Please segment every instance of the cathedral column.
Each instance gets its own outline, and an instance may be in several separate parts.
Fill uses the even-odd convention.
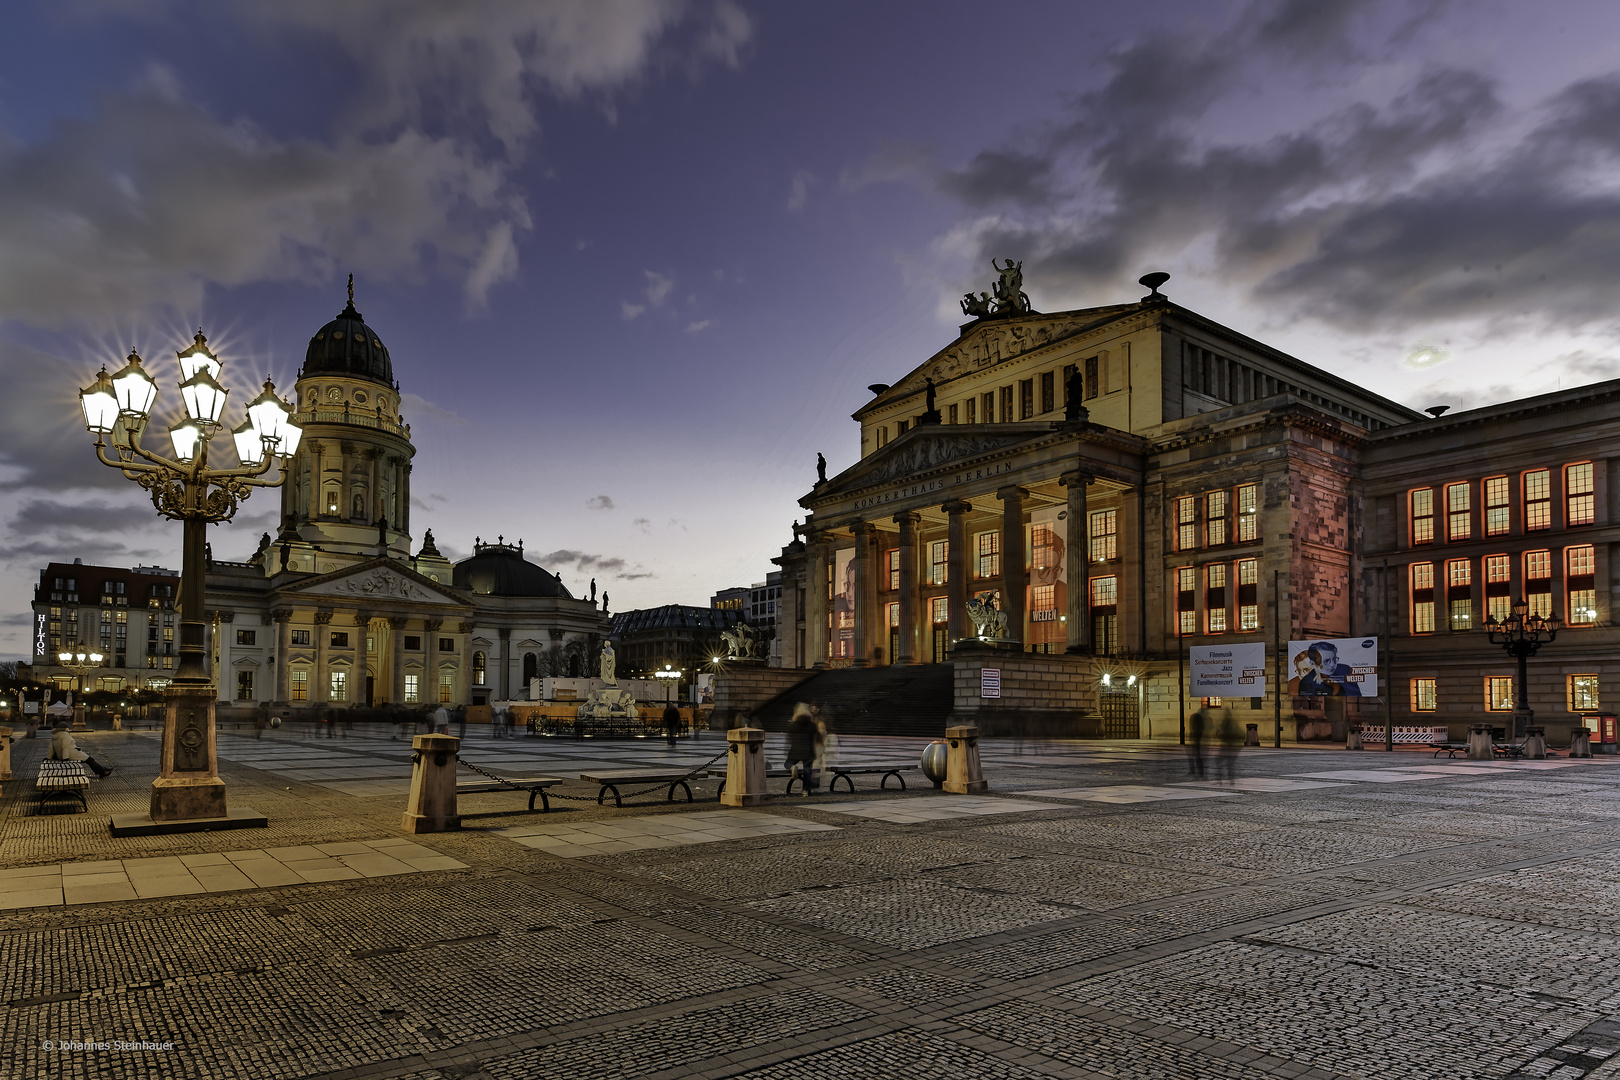
[[[806,531],[808,555],[808,577],[806,585],[806,664],[813,668],[826,668],[828,658],[828,597],[829,541],[825,533]]]
[[[898,664],[913,664],[919,662],[918,647],[921,614],[919,610],[917,528],[922,516],[916,512],[904,512],[894,515],[893,521],[899,526],[899,618],[898,651],[893,661]]]
[[[232,650],[234,643],[234,612],[219,611],[216,632],[219,636],[218,661],[219,666],[215,673],[215,681],[219,689],[219,699],[226,701],[234,701],[236,693],[235,681],[231,666]]]
[[[1095,478],[1078,471],[1062,475],[1059,482],[1066,488],[1067,497],[1065,570],[1067,599],[1065,616],[1067,620],[1067,654],[1091,654],[1091,631],[1089,611],[1089,547],[1087,497],[1087,486]]]
[[[388,619],[391,633],[391,651],[390,704],[397,706],[405,702],[404,632],[409,620],[404,617],[393,616]]]
[[[973,509],[969,501],[953,500],[945,503],[943,508],[948,514],[947,552],[948,637],[951,642],[970,637],[966,604],[970,594],[972,564],[966,530],[966,517]]]
[[[437,706],[439,699],[439,678],[438,633],[443,624],[443,620],[429,619],[424,622],[426,669],[424,678],[427,686],[419,697],[421,703]]]
[[[313,702],[325,702],[329,700],[330,685],[327,669],[330,634],[330,625],[334,614],[329,609],[315,612],[315,637],[316,655],[314,675],[315,684],[311,689],[309,700]]]
[[[345,441],[340,444],[342,473],[340,478],[339,517],[345,520],[353,520],[352,491],[351,479],[352,473],[352,462],[356,451],[355,444]]]
[[[412,467],[411,462],[407,461],[402,464],[400,479],[396,487],[397,514],[398,522],[395,526],[397,532],[403,535],[409,535],[410,493],[410,476]]]
[[[289,700],[288,678],[289,666],[291,622],[292,611],[284,609],[278,609],[270,613],[276,628],[276,647],[273,659],[274,671],[274,701],[285,705]]]
[[[852,564],[854,594],[851,598],[853,622],[853,666],[864,667],[871,663],[873,634],[871,564],[870,552],[873,526],[869,522],[861,521],[853,525],[854,549]]]
[[[1029,493],[1024,489],[1014,486],[999,489],[996,496],[1004,502],[1003,521],[1001,533],[1002,609],[1007,614],[1007,633],[1010,639],[1023,643],[1025,636],[1024,622],[1027,596],[1027,571],[1023,524],[1024,502]]]
[[[369,463],[368,517],[371,524],[386,515],[381,499],[380,479],[381,473],[381,452],[372,447],[365,452]],[[391,519],[389,523],[392,527],[394,523]]]
[[[353,642],[356,660],[352,666],[347,701],[349,705],[369,704],[366,700],[365,684],[368,678],[379,679],[381,675],[373,676],[371,671],[372,653],[367,639],[370,634],[373,612],[364,610],[355,612],[354,620],[357,640]],[[371,699],[375,699],[377,685],[374,681]]]
[[[310,442],[313,460],[309,498],[309,520],[314,521],[325,515],[324,491],[324,457],[325,445],[319,441]]]
[[[459,626],[463,643],[453,683],[454,688],[453,699],[456,704],[471,704],[472,655],[474,651],[471,636],[477,625],[475,621],[460,621]]]
[[[498,675],[494,683],[494,689],[497,695],[495,700],[504,701],[509,700],[509,675],[511,643],[511,628],[500,628],[498,632],[499,664]]]

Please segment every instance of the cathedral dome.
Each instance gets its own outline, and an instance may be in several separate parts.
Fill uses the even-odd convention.
[[[572,599],[571,594],[557,577],[523,557],[521,546],[476,543],[474,555],[454,565],[453,585],[480,595],[514,597],[556,597]]]
[[[340,375],[368,379],[392,387],[394,383],[389,351],[367,325],[353,303],[353,280],[350,276],[348,303],[335,319],[323,326],[310,340],[300,378],[321,375]]]

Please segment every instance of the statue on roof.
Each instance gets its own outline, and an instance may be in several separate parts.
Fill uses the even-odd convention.
[[[818,452],[817,457],[817,473],[818,475],[817,484],[823,484],[827,482],[826,469],[826,460],[823,454]]]
[[[989,293],[981,291],[976,298],[973,292],[966,293],[960,303],[963,314],[977,318],[986,318],[994,313],[993,301]]]
[[[995,285],[996,314],[1017,313],[1027,313],[1031,310],[1029,298],[1022,290],[1022,261],[1015,262],[1008,257],[1005,266],[998,265],[997,259],[992,258],[992,265],[999,275],[999,280]]]

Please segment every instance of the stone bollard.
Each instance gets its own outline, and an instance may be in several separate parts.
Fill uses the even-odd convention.
[[[423,833],[455,830],[460,827],[456,794],[457,752],[460,740],[454,736],[429,734],[414,736],[413,773],[408,807],[402,818],[402,828],[408,833]]]
[[[726,785],[720,801],[725,806],[753,806],[765,804],[769,797],[766,787],[766,763],[763,751],[764,731],[758,728],[746,727],[729,729],[726,733],[728,745]]]
[[[12,727],[0,727],[0,780],[12,780],[11,756]]]
[[[1588,758],[1592,756],[1590,740],[1591,731],[1583,725],[1578,725],[1573,729],[1569,757],[1574,758]]]
[[[1545,738],[1545,727],[1541,725],[1528,725],[1526,729],[1525,745],[1523,753],[1526,758],[1533,759],[1545,759],[1547,756]]]
[[[947,777],[943,786],[947,792],[962,794],[981,793],[989,788],[983,777],[978,746],[978,728],[974,725],[948,727],[945,734],[948,745],[947,760]]]
[[[1259,724],[1246,724],[1245,742],[1244,746],[1256,747],[1260,746],[1258,731]]]
[[[1362,733],[1361,725],[1353,724],[1348,727],[1347,735],[1346,750],[1363,750]]]
[[[1469,760],[1492,760],[1494,756],[1491,728],[1485,724],[1473,724],[1470,728],[1468,751],[1467,756]]]
[[[112,730],[117,731],[121,731],[122,729],[123,718],[122,714],[114,714],[112,720]]]

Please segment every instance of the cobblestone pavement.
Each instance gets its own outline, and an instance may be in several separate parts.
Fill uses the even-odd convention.
[[[404,839],[399,830],[411,752],[387,731],[223,733],[219,750],[232,804],[268,815],[269,829],[112,839],[107,817],[143,810],[158,748],[152,733],[96,733],[80,740],[118,771],[89,790],[90,813],[32,813],[29,784],[46,741],[14,745],[14,778],[0,792],[0,1078],[313,1077],[323,1080],[515,1080],[532,1077],[945,1078],[1620,1078],[1620,760],[1447,764],[1418,753],[1246,749],[1234,784],[1190,777],[1177,747],[1144,743],[983,741],[989,794],[951,797],[917,780],[909,790],[785,798],[742,812],[717,806],[713,779],[694,784],[696,803],[665,803],[663,785],[616,808],[595,805],[596,784],[561,783],[552,814],[530,814],[519,791],[464,798],[462,831]],[[717,734],[695,742],[494,739],[474,730],[462,758],[497,774],[564,776],[620,767],[699,768],[724,747]],[[845,762],[914,760],[923,740],[849,738],[839,749]]]

